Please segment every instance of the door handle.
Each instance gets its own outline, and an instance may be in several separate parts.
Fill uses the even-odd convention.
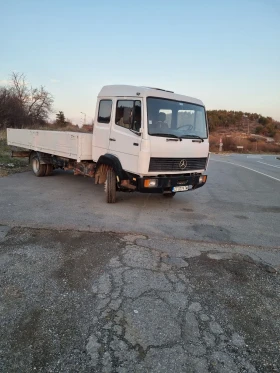
[[[139,143],[133,143],[134,146],[139,146]]]
[[[113,138],[109,138],[110,141],[115,141],[117,140]]]

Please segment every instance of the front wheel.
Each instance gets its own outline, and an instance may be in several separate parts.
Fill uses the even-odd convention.
[[[45,176],[46,172],[46,164],[41,164],[38,156],[35,152],[31,157],[30,162],[32,167],[33,173],[34,171],[35,176],[40,177]]]
[[[107,173],[107,178],[105,184],[106,199],[107,203],[115,203],[116,201],[116,189],[117,185],[116,184],[116,175],[113,169],[109,169]]]

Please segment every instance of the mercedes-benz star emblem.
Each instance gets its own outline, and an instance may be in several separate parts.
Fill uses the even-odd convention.
[[[179,163],[179,168],[181,169],[185,169],[187,166],[187,161],[184,159],[182,159]]]

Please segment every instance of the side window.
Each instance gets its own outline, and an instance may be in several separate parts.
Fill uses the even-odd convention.
[[[115,122],[116,124],[125,128],[130,129],[137,131],[139,131],[141,127],[141,101],[137,100],[136,101],[130,100],[119,100],[118,102],[117,100],[116,114],[116,118]]]
[[[123,100],[119,100],[118,102],[117,100],[116,115],[116,124],[123,127],[128,128],[130,129],[132,124],[133,111],[134,105],[134,101]]]
[[[101,100],[99,104],[98,121],[100,123],[110,123],[112,107],[112,101],[110,100]]]

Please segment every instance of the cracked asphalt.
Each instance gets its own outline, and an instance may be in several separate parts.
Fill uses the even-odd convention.
[[[182,372],[193,373],[268,373],[280,371],[280,311],[279,250],[258,247],[189,241],[120,234],[23,228],[0,226],[1,301],[0,306],[0,372],[79,372],[114,373],[178,373]]]
[[[280,288],[279,284],[280,258],[279,214],[280,210],[279,187],[279,161],[272,156],[250,155],[211,156],[208,181],[205,187],[191,193],[179,193],[170,201],[156,195],[118,194],[118,203],[110,205],[105,204],[103,187],[86,178],[75,178],[70,173],[56,172],[49,178],[35,178],[29,172],[0,178],[0,373],[50,372],[107,373],[280,373]]]

